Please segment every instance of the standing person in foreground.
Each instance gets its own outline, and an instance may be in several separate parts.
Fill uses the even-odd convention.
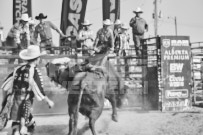
[[[142,45],[141,46],[141,41],[144,37],[144,34],[147,30],[148,32],[148,25],[146,21],[142,18],[141,19],[141,14],[144,12],[141,10],[142,9],[138,7],[135,12],[134,10],[133,12],[137,15],[131,19],[129,25],[130,23],[130,25],[132,28],[133,39],[135,47],[136,55],[139,56],[141,55]]]
[[[34,18],[37,20],[39,20],[39,24],[35,27],[34,37],[37,42],[38,36],[39,33],[41,39],[40,46],[44,48],[41,50],[45,50],[52,54],[54,53],[54,50],[50,47],[54,47],[53,40],[52,41],[52,36],[51,29],[55,30],[59,33],[61,37],[66,37],[62,32],[62,31],[55,26],[52,22],[48,21],[42,21],[48,17],[46,16],[42,13],[39,14],[39,15]]]
[[[6,102],[13,102],[9,115],[11,120],[13,120],[12,127],[12,135],[23,135],[28,133],[26,132],[30,132],[30,133],[34,132],[35,124],[35,122],[31,113],[31,109],[33,102],[35,96],[39,101],[44,101],[50,106],[48,107],[53,107],[54,105],[53,101],[50,100],[45,94],[43,88],[42,76],[37,66],[39,64],[40,58],[41,55],[39,46],[35,45],[31,45],[26,49],[22,50],[19,54],[19,57],[28,62],[16,68],[15,68],[14,72],[10,74],[4,82],[1,88],[2,88],[3,92],[3,101],[2,106],[6,106]],[[14,94],[13,99],[11,98],[12,101],[7,101],[8,97],[11,93]]]

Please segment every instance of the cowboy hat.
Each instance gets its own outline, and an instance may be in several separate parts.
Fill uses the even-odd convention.
[[[46,16],[42,13],[39,14],[39,15],[34,18],[37,20],[42,19],[46,19],[48,17]]]
[[[80,24],[87,26],[92,25],[92,22],[91,24],[89,20],[84,20],[84,22]]]
[[[117,19],[114,24],[116,25],[120,25],[121,23],[122,22],[118,19]]]
[[[0,29],[3,29],[4,28],[1,23],[0,21]]]
[[[137,13],[143,13],[143,12],[140,7],[136,7],[138,8],[134,11],[132,12]]]
[[[121,26],[121,28],[125,30],[129,29],[129,28],[126,23],[122,23]]]
[[[112,21],[111,23],[110,19],[107,19],[103,21],[103,24],[106,25],[112,25]]]
[[[31,18],[27,15],[29,14],[25,13],[23,15],[22,13],[20,20],[26,21],[27,22],[31,20]]]
[[[31,60],[36,58],[42,55],[40,52],[40,47],[37,45],[31,45],[29,46],[28,47],[28,48],[23,50],[19,53],[19,57],[24,60]]]

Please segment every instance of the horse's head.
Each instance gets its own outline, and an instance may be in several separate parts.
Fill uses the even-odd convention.
[[[68,58],[58,58],[60,59],[55,59],[51,62],[48,62],[46,65],[47,75],[50,79],[56,83],[61,85],[66,88],[68,87],[68,83],[70,80],[71,82],[73,78],[75,73],[74,74],[74,69],[72,68],[72,64],[70,59]]]

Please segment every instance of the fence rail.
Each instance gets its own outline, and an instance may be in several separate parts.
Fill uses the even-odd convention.
[[[202,78],[203,80],[202,72],[203,66],[202,68],[203,62],[203,42],[194,42],[192,43],[191,43],[192,59],[192,68],[193,82],[193,86],[194,104],[198,104],[203,103],[203,89],[202,85],[203,87]]]

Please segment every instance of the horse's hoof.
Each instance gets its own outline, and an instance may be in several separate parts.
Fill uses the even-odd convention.
[[[114,122],[118,122],[118,116],[116,115],[112,115],[112,119]]]

